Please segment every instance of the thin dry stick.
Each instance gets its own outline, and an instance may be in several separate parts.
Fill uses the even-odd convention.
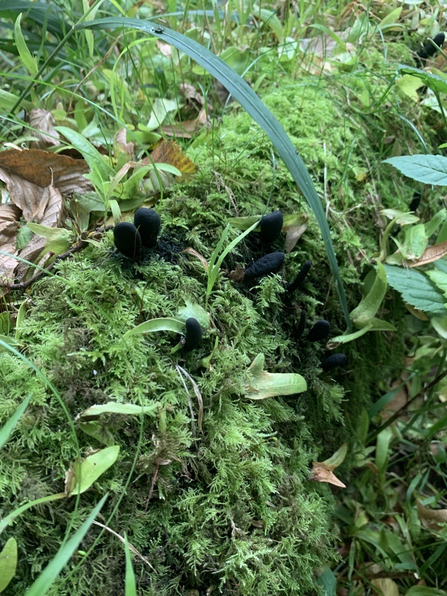
[[[203,409],[203,400],[199,389],[197,385],[190,375],[181,366],[177,364],[176,366],[181,373],[185,375],[187,379],[191,382],[199,405],[198,424],[200,430],[202,433]]]
[[[156,569],[152,565],[132,544],[128,542],[129,549],[145,563],[155,572],[157,573]],[[95,520],[93,523],[106,530],[112,534],[120,540],[125,545],[125,539],[120,535],[116,532],[107,526]]]

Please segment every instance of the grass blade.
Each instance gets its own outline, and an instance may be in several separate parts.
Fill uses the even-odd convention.
[[[0,430],[0,449],[2,448],[8,439],[18,421],[26,409],[32,396],[31,392],[20,405],[19,405],[14,413]]]
[[[93,510],[82,525],[68,541],[58,552],[52,561],[51,561],[26,593],[26,596],[43,596],[45,595],[75,551],[84,537],[107,499],[107,495],[105,495]]]
[[[125,535],[125,555],[126,561],[125,584],[125,596],[137,596],[136,587],[135,575],[133,569],[127,538]]]
[[[346,298],[338,267],[329,227],[322,204],[305,165],[282,126],[247,83],[230,67],[206,48],[186,36],[162,26],[136,19],[119,17],[109,17],[84,23],[80,23],[75,26],[75,30],[84,29],[129,28],[142,31],[150,35],[154,35],[188,55],[224,85],[233,96],[261,127],[268,136],[289,170],[296,183],[308,202],[315,216],[321,232],[331,271],[335,281],[342,309],[347,323],[348,331],[352,330]]]

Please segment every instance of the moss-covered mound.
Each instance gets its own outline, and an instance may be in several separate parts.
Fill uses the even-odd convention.
[[[163,234],[157,250],[148,250],[138,264],[114,253],[112,233],[71,260],[58,264],[55,274],[34,284],[29,293],[29,308],[20,336],[22,356],[4,351],[0,359],[0,424],[5,422],[25,396],[32,392],[32,401],[0,458],[0,518],[25,502],[64,490],[64,474],[74,460],[109,445],[120,445],[119,459],[78,501],[74,496],[30,509],[4,532],[19,542],[19,572],[4,594],[20,595],[59,549],[66,532],[79,526],[103,494],[110,493],[99,522],[130,542],[144,558],[134,557],[140,595],[213,594],[263,596],[274,594],[289,596],[316,593],[318,570],[336,557],[332,519],[333,500],[329,486],[308,479],[314,461],[324,461],[345,442],[352,444],[360,411],[388,355],[392,341],[377,334],[346,350],[349,363],[338,373],[323,374],[319,365],[325,354],[324,344],[296,337],[301,311],[306,309],[310,325],[322,317],[330,321],[334,335],[345,330],[319,234],[311,218],[307,232],[286,258],[281,271],[248,285],[230,281],[225,271],[272,251],[283,250],[284,236],[266,247],[254,232],[227,258],[208,302],[206,298],[207,274],[200,259],[178,250],[191,246],[208,260],[230,216],[261,214],[271,194],[270,210],[281,208],[285,214],[307,211],[283,166],[276,173],[268,144],[246,115],[240,113],[225,122],[213,146],[196,143],[190,154],[203,166],[194,180],[164,196],[156,207],[162,218]],[[357,138],[345,124],[329,143],[322,144],[317,124],[309,120],[316,109],[335,110],[326,93],[310,96],[297,89],[270,96],[268,103],[286,125],[313,168],[323,168],[318,183],[324,191],[328,175],[338,189],[347,187],[346,201],[358,200],[359,187],[369,194],[359,174],[362,151],[370,145],[356,146]],[[84,554],[102,531],[93,525],[79,551],[49,593],[60,596],[121,595],[124,590],[124,549],[117,536],[106,530],[87,559]],[[197,350],[170,352],[178,339],[168,331],[123,337],[127,331],[148,319],[177,316],[189,302],[207,311],[211,321]],[[250,399],[250,365],[258,354],[265,355],[265,370],[271,373],[299,373],[307,380],[308,391],[282,398]],[[358,272],[346,255],[347,245],[356,253],[357,231],[334,226],[343,279],[351,290],[351,307],[359,301]],[[91,406],[112,401],[147,406],[157,404],[154,414],[137,417],[104,413],[85,424],[77,416]],[[308,258],[314,263],[305,286],[296,295],[286,296],[285,287]],[[293,101],[298,103],[296,114],[291,116]],[[369,202],[362,213],[376,207]],[[240,233],[232,228],[230,239]]]

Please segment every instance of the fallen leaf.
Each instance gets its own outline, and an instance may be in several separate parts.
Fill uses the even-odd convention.
[[[204,106],[205,104],[205,100],[203,96],[196,89],[193,85],[185,83],[180,83],[180,91],[185,98],[192,100],[198,103],[199,105]],[[208,108],[210,108],[209,101],[208,103]]]
[[[417,500],[417,510],[419,519],[420,519],[425,527],[436,531],[442,529],[447,522],[447,509],[430,509],[424,506],[420,500]]]
[[[329,483],[335,486],[342,488],[346,488],[346,485],[339,480],[332,471],[331,467],[319,462],[313,462],[313,466],[311,474],[308,479],[324,483]]]
[[[134,142],[127,142],[127,132],[125,128],[121,128],[115,135],[114,139],[115,145],[115,151],[117,148],[119,153],[125,154],[130,158],[134,155]]]
[[[13,281],[14,271],[17,265],[17,261],[13,256],[18,254],[16,247],[16,238],[19,227],[18,221],[21,215],[20,209],[12,203],[0,205],[0,250],[9,254],[12,256],[0,254],[0,283],[9,282]]]
[[[59,146],[61,143],[59,139],[60,137],[58,132],[54,128],[55,121],[51,113],[45,109],[35,108],[29,112],[29,123],[31,128],[34,129],[34,135],[37,139],[36,146],[41,149],[50,146]]]
[[[447,255],[447,241],[431,246],[425,249],[424,253],[415,261],[403,261],[404,265],[411,267],[418,267],[429,263],[434,262],[442,258]]]
[[[203,266],[206,272],[208,272],[209,268],[208,262],[206,260],[204,256],[199,253],[194,249],[190,247],[189,247],[182,252],[189,254],[199,259]]]
[[[142,160],[141,165],[148,165],[152,163],[160,163],[169,164],[175,167],[184,175],[192,174],[196,172],[198,168],[183,152],[179,145],[173,141],[168,141],[162,140],[151,153],[151,159],[147,158]]]
[[[81,193],[92,189],[91,183],[82,175],[89,171],[88,165],[84,160],[56,154],[39,149],[32,149],[20,151],[15,149],[0,152],[0,178],[7,185],[10,195],[15,194],[21,195],[26,194],[25,181],[44,188],[51,185],[57,188],[63,195],[75,192]]]
[[[196,119],[184,121],[173,125],[167,125],[162,127],[162,131],[169,136],[174,136],[180,138],[191,138],[195,132],[197,132],[201,127],[203,125],[207,124],[207,120],[206,113],[205,109],[202,109]]]

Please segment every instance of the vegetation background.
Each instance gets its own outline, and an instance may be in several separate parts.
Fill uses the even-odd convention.
[[[447,185],[445,100],[444,4],[417,0],[362,3],[314,2],[126,2],[104,1],[12,2],[0,1],[1,132],[0,276],[2,296],[0,310],[0,593],[7,595],[238,595],[371,594],[425,596],[446,594],[446,459],[447,217],[443,187]],[[121,221],[130,222],[139,206],[155,208],[163,226],[156,246],[124,257],[112,229]],[[285,253],[283,264],[249,283],[243,276],[253,262],[271,252]],[[198,348],[187,352],[181,341],[189,318],[198,319],[204,334]],[[268,240],[259,225],[260,218],[280,209],[284,217],[281,231]],[[312,268],[293,293],[289,287],[308,260]],[[346,356],[334,369],[326,362],[335,351]]]

